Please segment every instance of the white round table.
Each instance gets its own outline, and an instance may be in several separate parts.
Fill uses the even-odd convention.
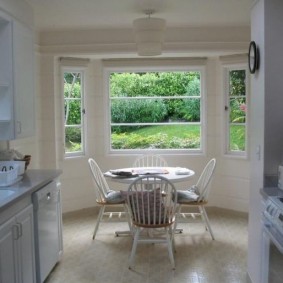
[[[166,178],[173,183],[186,181],[187,180],[193,176],[194,176],[195,172],[192,170],[186,168],[174,167],[137,167],[135,168],[124,168],[112,170],[110,170],[104,173],[105,178],[106,177],[111,178],[111,181],[126,184],[130,184],[137,178],[141,176],[162,176]],[[144,173],[142,174],[137,174],[134,176],[121,176],[113,174],[109,171],[131,172]],[[119,234],[132,235],[132,231],[119,231],[115,232],[115,233],[117,237]],[[160,174],[157,173],[161,171],[162,173]]]
[[[186,181],[187,180],[193,176],[194,176],[195,172],[192,170],[186,168],[174,167],[138,167],[136,168],[127,168],[115,169],[115,171],[126,172],[134,172],[141,173],[143,174],[138,174],[134,176],[122,176],[116,175],[111,173],[110,170],[104,173],[104,176],[111,178],[111,182],[112,181],[120,183],[129,184],[133,182],[137,177],[144,176],[162,176],[166,178],[173,183]],[[167,173],[158,173],[159,171],[163,171]]]

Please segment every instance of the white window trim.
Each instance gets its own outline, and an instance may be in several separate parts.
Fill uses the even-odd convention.
[[[61,66],[61,86],[62,84],[61,91],[61,97],[62,101],[61,102],[63,107],[62,112],[62,117],[63,139],[63,153],[64,159],[67,159],[75,157],[84,157],[86,154],[86,114],[81,113],[81,125],[82,123],[81,132],[81,139],[82,149],[81,151],[73,152],[65,152],[65,126],[64,105],[64,80],[63,80],[65,71],[66,72],[80,72],[81,74],[81,81],[82,85],[81,96],[81,103],[82,111],[85,110],[85,81],[86,67],[76,66]]]
[[[249,74],[248,67],[247,63],[239,62],[235,62],[228,64],[223,64],[222,67],[223,91],[223,136],[222,142],[223,154],[225,157],[229,157],[244,159],[248,159],[249,149],[249,141],[248,143],[249,137],[248,133],[249,131],[249,123],[250,103],[249,99],[250,95],[249,96],[250,91],[249,82]],[[229,104],[229,95],[228,97],[229,89],[229,71],[234,70],[246,70],[246,104],[248,110],[246,114],[245,145],[245,151],[229,151],[229,143],[230,139],[229,134],[229,111],[225,111],[225,106]],[[243,60],[238,60],[241,61]]]
[[[105,94],[104,98],[105,112],[105,128],[104,135],[106,139],[105,148],[105,152],[110,155],[139,154],[148,152],[162,154],[175,154],[198,155],[205,155],[207,146],[206,137],[207,139],[206,120],[207,96],[205,84],[206,78],[205,74],[206,68],[205,69],[206,59],[196,58],[192,60],[175,60],[173,66],[171,61],[163,60],[154,60],[154,62],[145,60],[139,60],[127,61],[118,60],[111,62],[111,60],[105,60],[103,69],[104,85]],[[109,77],[111,73],[116,72],[155,72],[180,71],[199,71],[201,75],[201,111],[200,115],[201,119],[201,129],[200,133],[201,137],[201,149],[150,149],[116,150],[111,148],[111,132],[110,123],[111,119],[109,109],[110,105],[109,92]]]

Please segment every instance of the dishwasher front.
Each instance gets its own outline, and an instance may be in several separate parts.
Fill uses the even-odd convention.
[[[54,180],[33,194],[35,238],[35,245],[36,267],[36,273],[37,283],[42,283],[47,277],[56,264],[60,259],[63,253],[62,232],[62,219],[60,195],[60,183],[58,180]]]

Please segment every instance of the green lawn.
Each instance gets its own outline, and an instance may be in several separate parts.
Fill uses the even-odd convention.
[[[164,125],[160,126],[150,126],[135,130],[128,133],[112,134],[112,149],[145,149],[150,148],[167,149],[165,148],[172,149],[184,148],[191,149],[196,149],[200,147],[200,126],[194,125]],[[237,126],[231,126],[230,139],[230,150],[238,150],[242,151],[245,150],[245,130],[243,126]],[[68,149],[69,152],[74,152],[80,144],[72,143]]]
[[[163,125],[161,126],[150,126],[135,130],[129,133],[116,134],[112,134],[112,149],[118,149],[161,148],[186,148],[191,149],[200,147],[200,126],[194,125]],[[230,146],[230,150],[245,150],[245,136],[244,127],[240,126],[232,126],[230,136],[231,141]]]
[[[192,125],[189,126],[185,125],[166,125],[164,126],[153,126],[145,127],[141,129],[135,130],[134,133],[138,135],[145,136],[151,135],[155,135],[159,133],[163,134],[167,134],[168,138],[179,137],[179,138],[183,138],[192,137],[199,138],[200,134],[200,126],[196,126]]]
[[[160,126],[149,126],[129,132],[122,133],[118,134],[112,134],[112,149],[146,149],[150,148],[167,149],[188,148],[189,149],[196,148],[200,147],[200,126],[184,125],[164,125]]]

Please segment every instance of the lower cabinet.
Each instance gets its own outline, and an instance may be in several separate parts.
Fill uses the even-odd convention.
[[[31,204],[23,209],[1,225],[0,226],[0,283],[35,283],[35,267],[34,244],[34,236],[33,213],[33,205]]]

